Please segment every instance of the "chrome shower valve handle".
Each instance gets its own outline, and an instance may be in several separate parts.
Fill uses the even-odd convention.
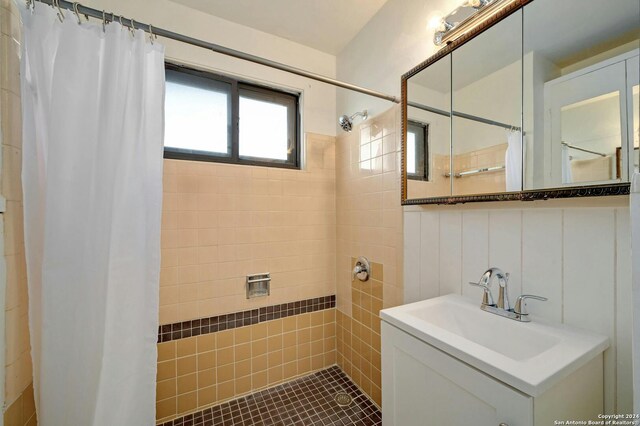
[[[371,273],[371,266],[369,261],[366,257],[362,256],[357,259],[357,260],[354,268],[352,272],[352,283],[356,278],[363,282],[368,280]]]

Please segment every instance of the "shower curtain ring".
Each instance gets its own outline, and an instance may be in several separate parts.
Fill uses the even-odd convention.
[[[64,22],[65,17],[59,3],[59,0],[53,0],[51,5],[57,8],[57,16],[61,23]]]
[[[154,39],[157,39],[157,37],[153,32],[153,28],[151,24],[148,24],[148,27],[150,36],[150,40],[151,44],[154,44]]]
[[[82,23],[79,11],[79,4],[78,2],[74,2],[73,5],[73,11],[76,16],[78,21],[78,25],[82,25],[80,24]]]
[[[103,8],[102,15],[102,25],[103,33],[106,32],[106,23],[107,25],[106,18],[106,14],[104,9]]]
[[[132,19],[130,19],[130,25],[131,25],[129,29],[130,33],[133,38],[135,38],[135,21]]]

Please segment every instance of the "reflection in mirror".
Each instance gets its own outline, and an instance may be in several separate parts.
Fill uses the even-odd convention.
[[[640,3],[636,0],[616,0],[614,8],[609,2],[591,2],[587,4],[582,0],[535,0],[524,7],[523,65],[525,176],[525,189],[536,189],[627,182],[634,163],[638,163],[637,137],[638,119],[637,98],[634,87],[638,87],[638,70]]]
[[[452,99],[453,111],[453,195],[499,193],[522,190],[522,147],[521,124],[522,90],[521,86],[522,24],[521,11],[518,11],[468,42],[453,52],[452,67],[453,94]]]
[[[451,195],[451,188],[450,179],[446,176],[450,169],[450,121],[451,87],[451,60],[450,55],[439,60],[424,70],[408,79],[407,84],[407,127],[405,148],[406,152],[407,187],[407,199],[412,199],[447,196]]]
[[[640,173],[640,91],[640,57],[636,56],[635,59],[627,60],[627,78],[629,87],[628,89],[632,94],[632,100],[630,109],[633,119],[629,126],[630,131],[629,140],[633,141],[631,145],[631,156],[633,160],[633,171],[636,173]]]
[[[633,88],[633,130],[633,134],[634,142],[633,147],[634,151],[633,155],[634,161],[634,173],[640,173],[640,104],[639,100],[640,96],[640,85],[635,85]]]
[[[619,92],[615,91],[571,104],[559,107],[559,117],[554,116],[556,111],[552,110],[551,120],[556,119],[560,124],[559,128],[561,145],[561,151],[562,185],[568,185],[578,183],[604,181],[618,181],[621,177],[621,170],[619,158],[621,150],[620,101]]]
[[[428,148],[427,142],[428,140],[428,125],[414,121],[408,121],[407,130],[407,175],[408,179],[420,180],[424,181],[428,180],[429,173]]]

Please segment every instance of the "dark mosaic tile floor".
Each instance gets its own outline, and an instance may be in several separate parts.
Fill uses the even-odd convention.
[[[210,408],[198,413],[190,415],[162,424],[162,426],[192,426],[215,425],[234,426],[243,425],[277,425],[282,426],[335,425],[378,426],[382,424],[380,411],[350,380],[338,367],[336,366],[257,393]],[[349,407],[340,407],[334,400],[335,394],[345,391],[354,399]]]

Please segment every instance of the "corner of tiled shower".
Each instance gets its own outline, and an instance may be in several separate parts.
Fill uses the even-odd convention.
[[[395,107],[336,137],[306,134],[306,167],[301,172],[165,161],[165,201],[163,225],[163,257],[157,400],[158,422],[166,425],[213,424],[216,417],[223,424],[251,424],[257,421],[321,422],[325,415],[354,424],[380,424],[381,385],[380,309],[402,303],[402,212],[400,204],[399,108]],[[268,299],[245,300],[243,290],[243,276],[258,269],[271,271],[273,289]],[[368,282],[351,281],[351,271],[358,256],[365,255],[372,261],[372,276]],[[352,393],[353,405],[342,410],[332,398],[341,390]],[[218,287],[212,287],[206,280],[216,278]],[[265,402],[275,400],[280,401],[270,408]],[[262,411],[254,405],[260,400]]]

